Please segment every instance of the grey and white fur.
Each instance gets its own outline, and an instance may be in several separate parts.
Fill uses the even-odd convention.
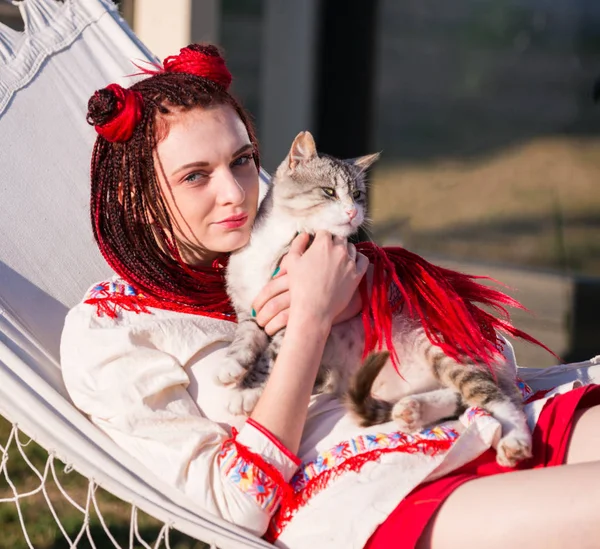
[[[499,356],[493,375],[487,367],[465,361],[456,362],[429,341],[420,323],[401,311],[393,317],[393,343],[399,358],[401,377],[395,370],[387,353],[374,353],[362,364],[364,333],[360,317],[335,325],[327,341],[314,391],[332,393],[342,397],[363,426],[394,420],[401,431],[414,432],[443,419],[453,417],[469,406],[479,406],[490,412],[502,425],[502,436],[497,446],[497,461],[504,466],[512,466],[531,455],[531,437],[514,380],[514,366]],[[231,255],[227,270],[227,290],[238,317],[236,336],[228,351],[228,356],[217,376],[220,383],[232,386],[229,410],[236,414],[249,414],[257,402],[279,350],[285,329],[270,338],[251,316],[252,302],[272,276],[297,232],[314,233],[321,229],[343,237],[352,236],[365,221],[366,203],[365,170],[378,158],[378,154],[347,160],[340,160],[317,152],[313,136],[308,132],[301,132],[294,141],[287,157],[278,168],[258,212],[249,243]]]

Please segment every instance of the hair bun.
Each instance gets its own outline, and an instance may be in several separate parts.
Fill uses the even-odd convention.
[[[167,57],[163,63],[164,71],[186,73],[196,75],[216,83],[226,89],[228,89],[232,81],[232,77],[219,50],[216,46],[208,44],[193,44],[181,49],[179,54]]]
[[[222,51],[216,46],[212,44],[199,43],[189,44],[186,48],[182,48],[179,52],[186,50],[192,51],[198,53],[204,54],[210,56],[217,57],[223,59]]]
[[[96,91],[92,97],[91,96],[88,102],[88,108],[86,120],[91,125],[103,125],[111,119],[116,114],[117,106],[117,99],[114,92],[108,87]]]
[[[127,88],[123,88],[118,84],[111,84],[105,88],[96,91],[89,101],[87,119],[88,123],[92,124],[100,135],[110,142],[123,142],[130,139],[143,114],[143,101],[140,93]]]

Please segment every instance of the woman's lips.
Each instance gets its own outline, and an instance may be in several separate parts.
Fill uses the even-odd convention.
[[[237,228],[244,226],[248,219],[248,214],[241,214],[243,215],[238,215],[230,217],[221,221],[217,222],[218,225],[223,227],[232,229]]]

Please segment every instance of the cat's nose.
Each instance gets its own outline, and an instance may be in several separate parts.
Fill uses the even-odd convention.
[[[351,208],[353,209],[347,209],[346,212],[349,218],[349,220],[353,220],[356,217],[357,213],[357,209],[355,208]]]

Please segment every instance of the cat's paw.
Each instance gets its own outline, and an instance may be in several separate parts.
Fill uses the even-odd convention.
[[[257,403],[262,393],[262,387],[255,388],[245,389],[234,388],[229,402],[228,409],[231,414],[236,415],[243,415],[247,416],[250,415]]]
[[[237,345],[233,344],[229,347],[227,355],[228,360],[234,361],[244,369],[249,369],[256,361],[258,357],[256,350],[252,349],[247,346]]]
[[[405,397],[398,401],[392,408],[392,418],[396,423],[400,431],[408,433],[416,432],[422,430],[424,426],[421,413],[421,403],[417,399],[410,397]]]
[[[496,460],[499,465],[506,467],[515,467],[519,462],[532,457],[532,440],[530,434],[514,430],[500,440],[497,447],[497,456]]]
[[[240,364],[240,363],[231,357],[228,357],[220,366],[215,376],[215,380],[222,385],[227,385],[236,384],[244,377],[246,370]]]

